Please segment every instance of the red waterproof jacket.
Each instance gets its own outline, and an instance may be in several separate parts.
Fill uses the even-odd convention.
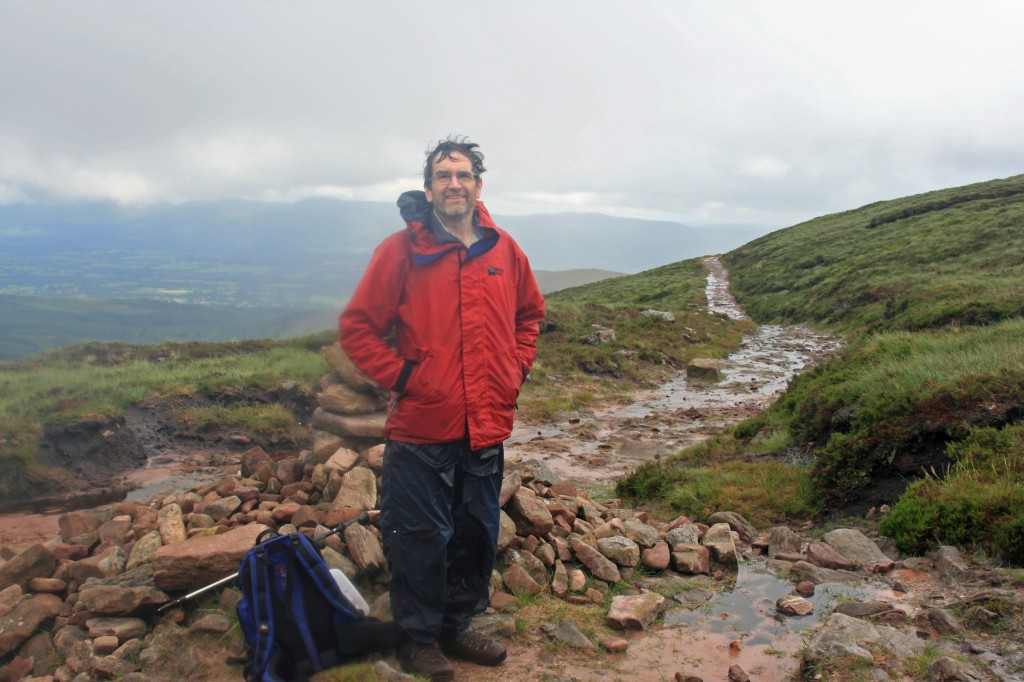
[[[422,191],[404,193],[398,203],[408,228],[389,237],[377,248],[362,279],[339,319],[340,344],[353,363],[380,385],[393,390],[385,430],[385,438],[414,443],[436,443],[469,438],[472,450],[503,442],[511,433],[516,400],[523,382],[533,365],[540,322],[545,314],[544,303],[526,257],[515,241],[495,224],[481,202],[476,203],[477,241],[467,248],[438,224]]]

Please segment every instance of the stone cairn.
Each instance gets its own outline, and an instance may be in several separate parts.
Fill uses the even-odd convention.
[[[232,631],[240,591],[231,586],[157,615],[157,608],[179,595],[204,587],[236,572],[241,559],[264,528],[322,537],[329,529],[366,511],[376,521],[383,445],[380,441],[386,397],[333,346],[323,352],[336,370],[323,381],[313,425],[318,431],[314,447],[298,456],[275,460],[258,446],[240,454],[240,472],[180,494],[112,505],[104,514],[77,510],[59,516],[59,537],[3,559],[0,565],[0,654],[8,680],[41,678],[66,682],[116,678],[127,681],[198,678],[204,664],[196,638]],[[616,501],[599,501],[553,475],[541,461],[507,463],[500,499],[502,506],[498,558],[491,582],[491,635],[512,636],[518,596],[545,592],[574,604],[604,603],[610,586],[630,577],[639,565],[659,576],[723,578],[745,556],[764,554],[802,583],[794,596],[778,600],[779,613],[799,615],[811,606],[804,598],[817,582],[858,580],[857,572],[886,571],[894,564],[856,530],[810,543],[786,527],[758,534],[740,515],[722,511],[697,524],[682,516],[667,524],[654,523],[642,512],[621,508]],[[390,620],[386,564],[377,527],[354,524],[327,538],[323,554],[328,565],[345,573],[371,602],[371,616]],[[644,629],[667,607],[666,597],[641,585],[612,598],[606,624],[615,629]],[[568,618],[561,626],[545,626],[545,632],[575,648],[598,650]],[[244,642],[237,636],[224,639],[231,654],[245,660]],[[627,648],[627,640],[609,636],[597,644],[611,652]]]

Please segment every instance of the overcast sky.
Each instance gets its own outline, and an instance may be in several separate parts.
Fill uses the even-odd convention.
[[[451,133],[468,135],[486,155],[483,198],[493,213],[593,211],[690,223],[743,222],[782,226],[882,199],[1024,173],[1024,1],[874,1],[842,2],[587,0],[349,2],[0,0],[0,203],[104,199],[130,205],[227,197],[290,201],[314,195],[392,201],[404,190],[419,187],[423,153],[430,143]]]

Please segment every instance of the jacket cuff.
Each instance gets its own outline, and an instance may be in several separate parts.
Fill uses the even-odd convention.
[[[406,385],[414,367],[417,363],[417,361],[410,359],[405,359],[401,370],[392,389],[395,393],[400,393],[404,392]]]

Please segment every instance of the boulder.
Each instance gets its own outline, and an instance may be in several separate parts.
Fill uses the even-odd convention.
[[[178,504],[174,503],[165,506],[160,509],[158,513],[158,528],[161,544],[172,544],[185,541],[187,538],[182,510]]]
[[[671,555],[672,566],[675,571],[685,574],[710,574],[710,552],[708,548],[702,545],[690,543],[680,543],[673,547]]]
[[[311,422],[313,428],[329,432],[344,437],[382,438],[387,413],[381,412],[363,415],[341,415],[326,411],[318,407],[314,412]]]
[[[334,413],[355,415],[372,413],[386,408],[386,403],[379,398],[377,394],[358,391],[345,384],[336,384],[328,387],[317,396],[317,403],[324,409]]]
[[[611,583],[615,583],[621,581],[621,574],[617,566],[599,552],[596,548],[581,540],[574,537],[570,543],[578,561],[587,567],[591,574],[601,580]]]
[[[156,607],[169,601],[170,597],[163,591],[156,587],[152,567],[146,564],[109,578],[94,578],[84,582],[79,591],[79,602],[92,614],[107,616],[142,616],[151,615]]]
[[[374,533],[362,525],[355,523],[345,528],[343,532],[346,545],[353,560],[359,569],[372,575],[386,569],[386,562],[380,540]]]
[[[261,524],[248,524],[218,535],[195,537],[185,542],[162,546],[154,555],[152,566],[156,586],[165,591],[191,590],[216,581],[236,572],[244,554],[254,546],[256,536],[268,527]]]
[[[821,540],[829,545],[845,558],[857,566],[870,568],[876,564],[891,562],[891,559],[881,552],[877,545],[860,531],[856,529],[841,528],[830,531],[822,536]]]
[[[59,614],[63,601],[55,595],[44,594],[23,597],[9,612],[0,618],[0,657],[4,657],[13,652],[45,625]]]
[[[720,361],[713,358],[694,358],[689,361],[686,369],[687,377],[693,379],[713,381],[717,381],[721,379]]]
[[[70,545],[78,545],[93,546],[98,540],[98,531],[103,521],[95,512],[81,511],[73,511],[62,514],[58,517],[58,524],[61,542]]]
[[[606,620],[609,626],[616,629],[627,629],[642,630],[652,623],[656,619],[665,600],[660,594],[653,592],[648,592],[638,595],[620,595],[613,598]]]
[[[380,386],[356,367],[341,348],[338,342],[321,348],[321,353],[343,382],[352,388],[357,390],[371,392],[380,391]]]
[[[738,554],[729,523],[715,523],[705,533],[700,543],[710,550],[712,560],[720,564],[728,566],[738,566]]]
[[[625,536],[613,536],[597,539],[598,551],[617,565],[621,567],[634,567],[640,563],[641,548],[634,542]]]
[[[36,544],[0,565],[0,591],[14,585],[19,585],[23,591],[27,589],[28,583],[32,578],[40,577],[47,578],[52,576],[56,568],[56,557],[47,547],[41,544]]]
[[[768,545],[768,556],[773,558],[781,554],[800,554],[802,546],[802,540],[798,534],[789,528],[784,526],[772,528],[769,534]]]
[[[544,501],[532,490],[521,486],[515,493],[506,507],[506,511],[515,524],[517,533],[523,536],[534,535],[538,537],[542,537],[551,531],[554,525],[554,520]]]

